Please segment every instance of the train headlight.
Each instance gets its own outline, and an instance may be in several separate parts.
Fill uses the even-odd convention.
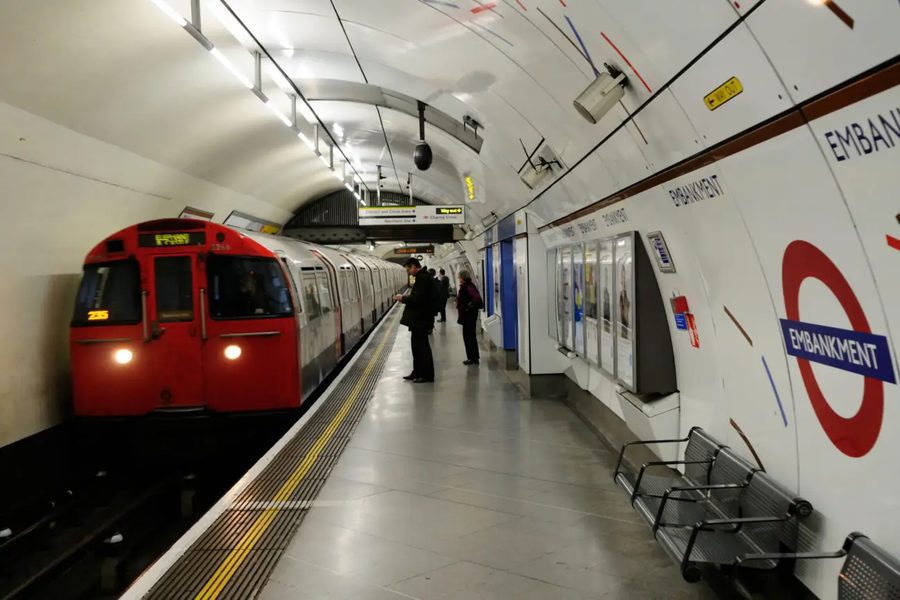
[[[228,345],[224,350],[224,354],[227,359],[232,360],[236,360],[241,356],[242,352],[240,346],[234,345]]]
[[[115,362],[121,365],[127,364],[131,362],[133,358],[133,353],[131,350],[122,348],[116,351],[113,357]]]

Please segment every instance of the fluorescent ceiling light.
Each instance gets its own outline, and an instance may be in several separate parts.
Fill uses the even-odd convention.
[[[167,16],[173,21],[181,27],[185,27],[187,23],[186,19],[164,0],[149,0]]]
[[[248,89],[253,89],[254,86],[252,82],[231,63],[219,49],[214,47],[209,52],[239,81]]]
[[[324,155],[325,154],[320,153],[318,156],[321,161],[325,166],[330,168],[330,166],[328,160]]]
[[[315,146],[311,139],[306,136],[303,132],[298,132],[298,138],[311,150],[315,150]]]
[[[277,108],[274,104],[270,98],[269,100],[265,102],[266,107],[281,121],[287,126],[291,126],[292,124],[291,120]]]
[[[332,171],[332,173],[334,176],[338,181],[343,182],[344,180],[341,174],[337,173],[336,171]]]
[[[344,183],[344,185],[347,189],[349,191],[352,193],[353,191],[353,187],[348,183]]]

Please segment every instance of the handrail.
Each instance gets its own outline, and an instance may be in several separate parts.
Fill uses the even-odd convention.
[[[145,343],[150,341],[150,336],[148,323],[147,310],[147,300],[148,294],[147,290],[142,290],[141,294],[142,312],[142,321],[143,339]]]
[[[201,338],[203,341],[207,340],[207,332],[206,309],[206,288],[200,288],[200,310],[201,332]]]
[[[220,334],[219,338],[230,338],[253,337],[271,337],[280,335],[282,333],[279,331],[264,331],[262,332],[232,333],[228,333]]]
[[[81,344],[88,345],[92,344],[113,343],[123,343],[132,341],[132,338],[94,338],[92,339],[86,339],[76,340],[76,343]]]

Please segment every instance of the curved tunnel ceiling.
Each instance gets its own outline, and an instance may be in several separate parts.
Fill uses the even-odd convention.
[[[468,114],[484,125],[481,154],[433,126],[426,130],[437,160],[428,172],[417,172],[411,157],[418,135],[417,120],[401,113],[331,100],[314,100],[309,103],[340,145],[363,184],[374,191],[377,165],[384,165],[384,189],[406,193],[407,174],[412,172],[415,194],[434,204],[463,201],[463,175],[473,175],[487,203],[471,205],[473,222],[493,212],[502,216],[530,202],[536,194],[518,176],[526,154],[543,142],[567,165],[581,166],[546,194],[545,208],[532,207],[547,219],[560,215],[558,208],[600,198],[708,147],[725,134],[707,137],[670,83],[729,30],[737,53],[761,52],[743,19],[767,1],[731,2],[727,0],[639,1],[479,0],[203,0],[202,31],[245,77],[252,78],[254,42],[222,6],[235,13],[293,81],[289,84],[265,63],[263,91],[282,115],[289,115],[292,85],[314,97],[317,80],[342,80],[375,86],[420,99],[459,122]],[[343,184],[304,146],[198,44],[153,4],[163,4],[190,20],[191,0],[6,0],[4,11],[17,17],[0,20],[0,46],[27,59],[0,63],[1,100],[67,127],[264,202],[281,211],[291,211]],[[605,62],[623,70],[629,79],[624,98],[598,125],[590,125],[577,114],[571,102],[592,81]],[[792,12],[822,10],[813,1],[793,0]],[[653,109],[631,119],[651,99]],[[704,65],[709,70],[726,72],[720,65]]]

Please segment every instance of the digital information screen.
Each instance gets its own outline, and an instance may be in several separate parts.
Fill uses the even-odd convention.
[[[171,233],[159,233],[139,234],[138,241],[139,247],[150,248],[174,247],[204,245],[206,242],[205,232],[175,232]]]

